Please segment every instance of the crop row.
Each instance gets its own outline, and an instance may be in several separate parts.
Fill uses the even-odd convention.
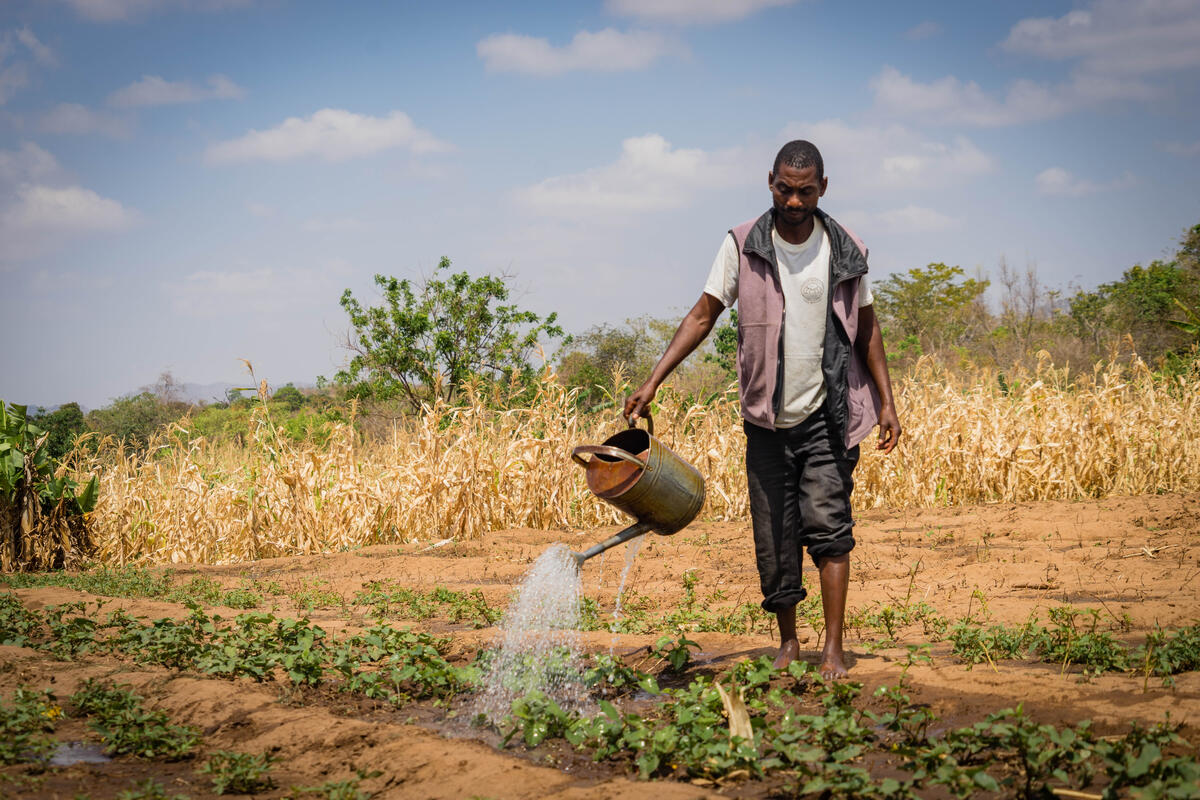
[[[1048,797],[1056,788],[1077,791],[1099,782],[1105,798],[1191,796],[1200,789],[1200,763],[1182,753],[1189,748],[1172,725],[1138,726],[1120,737],[1098,737],[1088,723],[1062,728],[1036,723],[1019,708],[1000,711],[971,726],[932,734],[937,718],[930,708],[911,701],[905,683],[909,667],[924,657],[924,648],[912,646],[899,683],[864,699],[860,683],[824,683],[807,664],[796,662],[782,675],[764,659],[745,661],[715,678],[697,676],[681,689],[661,688],[656,677],[609,655],[594,656],[583,677],[597,703],[598,713],[579,715],[536,690],[515,701],[506,719],[476,723],[497,726],[508,744],[517,739],[532,750],[555,740],[592,760],[631,765],[643,778],[666,777],[712,782],[765,778],[781,784],[779,791],[794,796],[914,797],[928,789],[964,798],[982,790],[1022,797]],[[12,595],[0,594],[0,642],[39,648],[63,659],[88,651],[108,651],[142,662],[225,677],[244,676],[310,685],[327,682],[339,689],[399,705],[422,699],[445,704],[475,691],[488,655],[462,667],[448,662],[442,652],[443,640],[382,624],[339,640],[309,622],[254,612],[226,621],[193,605],[186,620],[161,619],[145,624],[117,611],[98,623],[83,616],[83,603],[29,610]],[[663,670],[683,674],[693,642],[664,636],[650,649]],[[612,701],[639,689],[655,699],[643,714],[620,710]],[[874,779],[881,766],[894,778]]]
[[[99,736],[109,756],[129,755],[144,760],[177,761],[193,758],[201,738],[197,728],[172,723],[166,711],[145,708],[144,699],[127,687],[88,678],[66,703],[74,714],[88,719],[89,728]],[[36,785],[60,743],[51,735],[68,715],[51,690],[36,691],[20,686],[8,702],[0,701],[0,766],[24,764],[29,770],[19,777],[3,773],[0,777]],[[256,754],[216,749],[195,772],[209,777],[213,792],[219,795],[256,793],[277,785],[269,773],[275,758],[268,753]],[[295,787],[291,796],[340,800],[366,800],[370,795],[358,789],[360,779],[373,776],[360,772],[357,778],[330,782],[314,787]],[[183,795],[169,796],[159,783],[151,777],[120,795],[118,800],[187,800]]]

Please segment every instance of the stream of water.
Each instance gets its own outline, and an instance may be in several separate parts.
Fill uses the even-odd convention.
[[[612,616],[614,624],[619,620],[621,611],[623,592],[629,572],[646,536],[642,535],[635,538],[628,542],[626,546],[626,557],[617,592],[614,611]]]
[[[502,641],[484,677],[483,689],[476,702],[475,711],[498,723],[511,712],[512,702],[534,690],[541,690],[566,710],[583,711],[587,697],[582,678],[582,662],[579,631],[580,623],[581,577],[573,555],[566,545],[556,544],[547,549],[534,563],[523,580],[517,598],[507,611],[501,623]]]

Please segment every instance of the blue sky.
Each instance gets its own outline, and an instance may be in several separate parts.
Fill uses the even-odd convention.
[[[695,301],[724,231],[769,207],[766,176],[776,149],[790,138],[809,138],[823,150],[830,187],[821,206],[868,242],[874,279],[938,260],[995,277],[1001,260],[1021,270],[1032,265],[1050,288],[1094,287],[1135,264],[1170,256],[1183,230],[1200,217],[1200,0],[967,3],[836,3],[823,0],[605,0],[583,3],[337,3],[290,0],[5,0],[0,6],[0,264],[7,343],[0,358],[0,398],[18,402],[96,406],[153,381],[164,370],[191,382],[242,381],[242,357],[274,385],[333,374],[346,359],[343,289],[371,301],[374,273],[421,279],[443,255],[471,273],[509,272],[522,304],[542,313],[556,311],[571,332],[644,314],[677,316]]]

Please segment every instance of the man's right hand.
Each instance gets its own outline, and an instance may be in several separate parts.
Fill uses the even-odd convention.
[[[655,397],[658,387],[653,381],[649,380],[644,383],[632,394],[626,398],[624,406],[624,417],[633,423],[638,418],[643,418],[649,416],[649,408]]]

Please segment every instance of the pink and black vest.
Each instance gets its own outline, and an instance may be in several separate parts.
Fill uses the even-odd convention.
[[[782,362],[784,301],[772,239],[773,210],[730,230],[740,254],[738,289],[738,343],[737,360],[742,416],[749,423],[772,430],[782,401]],[[817,213],[829,235],[831,248],[827,319],[822,364],[826,388],[826,403],[835,432],[849,449],[865,439],[878,422],[881,403],[877,389],[854,345],[858,335],[859,279],[867,273],[866,249],[855,236],[819,209]],[[870,330],[860,333],[870,337]]]

